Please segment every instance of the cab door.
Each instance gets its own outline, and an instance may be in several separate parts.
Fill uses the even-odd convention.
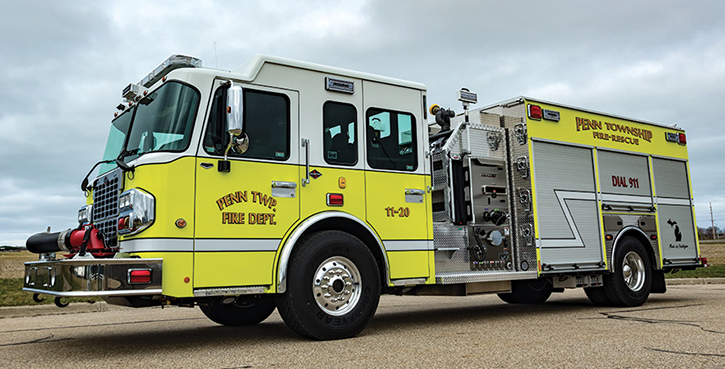
[[[422,91],[365,81],[363,85],[365,110],[365,188],[367,221],[378,234],[384,244],[389,262],[391,279],[428,278],[432,272],[430,268],[432,237],[429,236],[430,200],[427,190],[430,176],[426,175],[426,161],[422,153],[427,144],[427,132],[422,132]]]
[[[219,171],[219,163],[223,158],[229,139],[226,130],[226,87],[216,82],[196,166],[196,174],[194,271],[193,288],[260,286],[271,287],[273,283],[273,265],[276,252],[285,233],[299,218],[299,200],[298,148],[297,117],[298,93],[294,91],[244,85],[244,131],[249,143],[248,151],[242,153],[229,150],[229,172]]]

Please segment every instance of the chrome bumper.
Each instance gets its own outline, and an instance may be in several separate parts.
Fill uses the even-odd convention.
[[[120,259],[68,259],[52,261],[25,262],[24,291],[35,293],[52,295],[62,297],[91,297],[116,296],[160,295],[162,291],[162,259],[118,258]],[[151,279],[150,283],[137,284],[130,281],[130,270],[146,269],[151,271]]]

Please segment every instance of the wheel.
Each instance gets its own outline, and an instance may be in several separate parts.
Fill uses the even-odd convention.
[[[650,293],[652,285],[653,273],[650,260],[643,245],[633,237],[625,237],[617,246],[615,252],[613,266],[615,271],[605,276],[603,289],[611,305],[628,307],[639,306],[643,304],[647,299]]]
[[[585,294],[594,305],[601,306],[609,306],[612,304],[607,296],[605,291],[603,287],[592,287],[588,288],[584,288]]]
[[[305,239],[292,254],[288,268],[286,293],[275,295],[279,312],[286,324],[300,335],[321,340],[346,338],[354,336],[363,330],[376,311],[381,290],[380,276],[375,258],[367,247],[356,237],[340,231],[326,231],[316,233]]]
[[[498,294],[499,298],[505,302],[517,304],[540,304],[545,302],[550,296],[554,286],[547,280],[543,278],[528,280],[518,280],[512,281],[511,289],[511,293],[502,293]]]
[[[248,326],[260,323],[272,314],[276,307],[273,295],[242,295],[237,297],[227,297],[213,298],[199,305],[203,313],[211,320],[219,324],[229,326]]]

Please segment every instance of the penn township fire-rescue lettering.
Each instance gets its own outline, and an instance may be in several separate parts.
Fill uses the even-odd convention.
[[[374,315],[381,294],[426,295],[466,295],[495,292],[508,303],[541,303],[566,288],[582,288],[594,305],[641,306],[651,293],[665,293],[664,273],[703,266],[696,234],[685,134],[681,129],[523,97],[471,110],[477,95],[465,89],[458,92],[464,114],[435,105],[426,110],[426,88],[422,84],[269,56],[258,56],[232,72],[202,67],[199,59],[175,54],[138,83],[126,86],[112,123],[98,178],[82,180],[88,203],[79,210],[78,226],[61,232],[36,234],[28,239],[26,248],[41,255],[39,261],[26,263],[24,291],[55,296],[57,305],[70,296],[99,296],[111,303],[139,307],[160,305],[199,306],[206,316],[218,324],[237,326],[258,324],[276,309],[293,331],[315,339],[337,339],[358,335]],[[437,123],[427,124],[429,111]]]

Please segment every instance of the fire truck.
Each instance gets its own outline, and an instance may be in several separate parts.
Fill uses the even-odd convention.
[[[462,88],[458,93],[463,114],[435,105],[428,109],[424,84],[270,56],[257,56],[233,71],[203,68],[199,59],[174,54],[140,81],[124,87],[102,158],[80,184],[88,201],[78,212],[78,225],[65,231],[36,233],[27,240],[27,249],[39,254],[39,261],[25,263],[24,291],[52,296],[60,307],[67,297],[99,296],[109,303],[138,307],[173,305],[195,307],[219,325],[242,326],[260,323],[276,310],[293,331],[316,340],[352,337],[362,331],[376,312],[380,294],[456,296],[495,293],[508,303],[537,304],[567,288],[581,288],[596,306],[640,306],[651,293],[665,293],[664,274],[704,266],[697,239],[685,131],[673,125],[661,125],[523,96],[472,110],[478,95]]]

